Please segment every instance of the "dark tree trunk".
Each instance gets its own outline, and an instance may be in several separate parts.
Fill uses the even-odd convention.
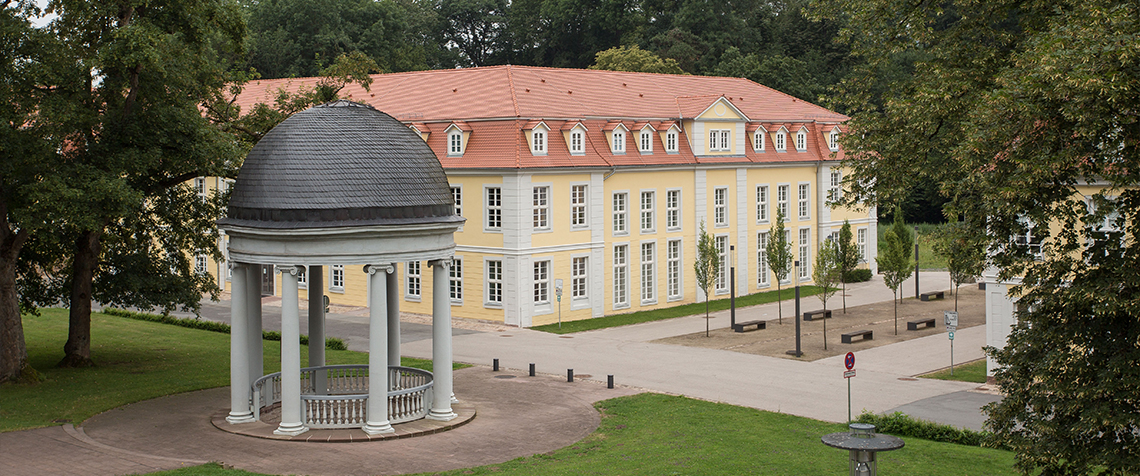
[[[16,262],[20,251],[28,235],[26,229],[13,234],[6,220],[6,209],[0,205],[0,260],[0,383],[38,380],[38,372],[28,366],[28,358],[16,288]]]
[[[101,243],[102,229],[94,231],[87,231],[81,234],[76,243],[76,252],[71,273],[71,288],[68,339],[64,346],[65,356],[58,367],[83,367],[95,365],[90,356],[90,326],[93,279],[101,251]]]
[[[778,304],[778,321],[782,326],[782,291],[780,281],[781,280],[777,279]]]

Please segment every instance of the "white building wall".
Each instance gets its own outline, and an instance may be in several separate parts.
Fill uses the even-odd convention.
[[[712,225],[707,222],[707,199],[708,195],[707,176],[706,171],[702,169],[694,170],[694,185],[693,192],[695,204],[693,214],[694,229],[698,234],[700,231],[700,224],[704,221],[706,232],[711,232]],[[708,298],[703,289],[694,281],[693,285],[696,289],[697,302],[705,302]],[[700,237],[694,233],[693,243],[689,245],[693,251],[690,260],[695,260],[697,255],[697,247]]]
[[[749,206],[749,192],[747,182],[747,169],[739,167],[736,171],[736,202],[735,206],[736,224],[736,236],[734,240],[736,251],[735,255],[736,259],[736,295],[748,295],[749,286],[748,258],[756,252],[749,247],[749,217],[753,217],[751,221],[755,221],[754,214],[750,212],[753,208]],[[743,134],[743,124],[741,124],[739,133]]]
[[[606,202],[606,193],[604,189],[604,175],[600,173],[592,173],[590,179],[589,215],[591,230],[591,239],[589,288],[591,307],[591,313],[593,317],[604,317],[606,275],[605,258],[605,220],[604,206]]]

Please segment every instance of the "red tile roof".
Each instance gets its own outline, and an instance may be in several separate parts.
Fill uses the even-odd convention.
[[[356,84],[347,85],[340,96],[369,104],[424,132],[442,132],[453,123],[471,132],[462,157],[448,157],[446,134],[429,134],[428,142],[446,168],[606,167],[648,165],[761,162],[772,163],[828,160],[830,153],[824,135],[847,117],[745,79],[517,66],[496,66],[479,68],[425,71],[374,75],[369,92]],[[679,154],[666,154],[659,135],[654,134],[653,154],[641,154],[635,144],[624,154],[612,154],[601,131],[611,130],[618,120],[639,127],[649,121],[659,131],[665,131],[680,120],[693,118],[723,97],[749,119],[749,132],[756,123],[773,132],[785,125],[792,135],[804,125],[809,131],[807,152],[776,152],[772,146],[762,153],[754,153],[749,139],[744,156],[694,156],[684,133],[679,135]],[[560,133],[551,135],[546,156],[532,156],[523,131],[541,121],[552,130],[565,130],[580,122],[588,129],[584,155],[571,155]],[[246,112],[259,102],[271,103],[278,89],[294,90],[315,85],[317,77],[252,81],[236,101]],[[794,137],[788,137],[789,146],[794,144]]]

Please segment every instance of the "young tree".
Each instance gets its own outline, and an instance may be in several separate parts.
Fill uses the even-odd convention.
[[[886,286],[891,289],[894,294],[894,320],[895,334],[898,334],[897,315],[899,289],[911,269],[910,250],[899,237],[896,227],[892,227],[885,232],[882,246],[876,259],[880,271],[883,275]]]
[[[985,255],[984,245],[974,237],[966,232],[962,222],[952,218],[948,223],[939,226],[934,233],[933,252],[945,258],[951,281],[954,285],[955,311],[957,311],[958,299],[958,289],[961,283],[978,276],[983,272]]]
[[[851,229],[849,221],[845,220],[839,235],[839,240],[837,248],[838,256],[838,260],[841,270],[843,311],[846,313],[846,282],[850,274],[858,265],[861,259]]]
[[[721,265],[721,257],[719,252],[716,248],[715,241],[711,235],[706,231],[703,219],[700,225],[697,248],[697,260],[693,263],[698,286],[705,293],[706,311],[706,337],[709,337],[709,304],[712,294],[712,289],[719,273]]]
[[[1140,80],[1139,4],[1124,0],[1049,0],[1038,2],[999,0],[982,4],[945,4],[945,8],[890,0],[820,0],[812,4],[813,14],[847,22],[841,36],[868,65],[835,90],[853,134],[844,135],[845,166],[852,167],[852,189],[844,199],[894,203],[917,183],[937,183],[949,201],[945,210],[962,217],[966,231],[984,245],[999,280],[1021,279],[1009,292],[1019,301],[1016,323],[1004,348],[987,350],[998,367],[992,370],[1005,398],[987,408],[989,426],[998,441],[1015,449],[1018,469],[1028,474],[1140,474],[1140,414],[1137,410],[1140,321],[1140,178],[1140,95],[1135,92]],[[890,79],[882,74],[885,61],[903,54],[918,57],[922,66]],[[1040,253],[1018,244],[1015,237],[1028,231],[1028,223],[1040,224]]]
[[[766,255],[769,267],[776,278],[778,297],[778,313],[779,323],[782,324],[782,281],[786,279],[793,266],[792,245],[788,239],[785,229],[785,217],[782,210],[777,207],[777,214],[775,226],[771,228]]]
[[[817,254],[813,274],[814,284],[821,289],[818,296],[822,303],[825,314],[827,310],[827,301],[838,289],[837,284],[842,281],[842,268],[837,244],[832,239],[827,239],[822,244]],[[824,349],[827,351],[826,318],[823,318],[823,329]]]

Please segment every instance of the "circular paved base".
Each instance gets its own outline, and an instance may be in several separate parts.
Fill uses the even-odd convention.
[[[225,420],[229,412],[223,411],[213,414],[211,421],[214,427],[227,432],[247,436],[277,440],[328,443],[344,443],[399,439],[440,433],[463,425],[471,421],[476,415],[475,405],[468,403],[453,403],[452,410],[458,416],[450,421],[438,421],[425,418],[415,421],[392,425],[394,431],[390,433],[370,435],[358,428],[348,429],[312,429],[296,436],[277,435],[273,433],[279,425],[261,421],[239,424],[232,424]]]

